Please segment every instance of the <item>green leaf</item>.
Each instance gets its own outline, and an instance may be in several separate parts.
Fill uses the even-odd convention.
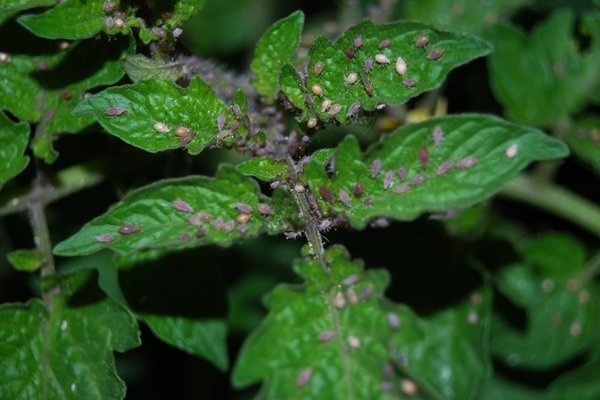
[[[600,387],[598,383],[600,379],[600,360],[596,359],[591,361],[580,367],[570,371],[565,374],[552,383],[548,390],[551,394],[552,400],[569,400],[575,398],[579,400],[594,400],[600,398]]]
[[[354,104],[359,105],[361,111],[373,111],[381,104],[401,104],[424,92],[439,87],[451,70],[474,59],[490,53],[492,47],[486,42],[476,38],[447,32],[437,31],[426,25],[414,22],[401,22],[375,26],[369,19],[347,30],[334,44],[321,36],[316,39],[309,52],[308,73],[305,94],[312,95],[313,103],[309,112],[324,121],[334,118],[343,123],[349,122],[354,118],[351,108]],[[298,89],[292,78],[289,70],[284,71],[282,87],[295,106],[300,108]],[[396,67],[398,57],[403,58],[407,68],[404,76],[398,73]],[[421,35],[427,35],[428,45],[424,47],[417,47],[414,40]],[[388,64],[378,63],[375,59],[378,55],[389,60]],[[372,60],[373,66],[368,73],[365,69],[366,59]],[[381,42],[387,39],[390,43],[387,47],[379,49]],[[354,42],[362,37],[362,45],[357,49]],[[346,80],[354,73],[355,83]],[[331,107],[323,106],[326,100],[331,101]],[[323,66],[320,75],[318,63]]]
[[[210,256],[206,253],[192,251],[181,253],[171,254],[138,264],[119,273],[120,284],[128,305],[140,320],[144,321],[158,338],[171,345],[196,356],[209,360],[221,370],[225,371],[228,366],[226,339],[227,328],[225,321],[227,308],[226,291],[223,278],[217,265],[210,262]],[[202,268],[198,268],[197,259],[203,260]]]
[[[14,250],[7,254],[7,258],[11,265],[16,269],[20,271],[30,272],[35,271],[43,266],[45,262],[44,256],[36,249],[20,249],[18,250]]]
[[[488,381],[484,387],[481,397],[481,399],[490,400],[504,400],[508,399],[513,400],[549,400],[549,397],[546,392],[523,386],[501,378],[496,377],[493,379]]]
[[[0,0],[0,25],[9,19],[14,15],[23,10],[39,7],[54,5],[56,0]]]
[[[30,130],[28,124],[24,123],[14,123],[2,112],[0,112],[0,162],[4,165],[0,169],[0,189],[10,179],[16,176],[25,169],[29,162],[29,157],[24,154],[28,143]]]
[[[483,348],[486,325],[482,318],[469,324],[466,312],[481,312],[490,305],[480,297],[480,303],[442,312],[427,320],[421,320],[405,306],[392,304],[382,296],[389,282],[389,276],[385,270],[363,270],[362,261],[351,261],[343,247],[336,246],[328,249],[324,256],[329,267],[327,271],[313,259],[304,259],[296,262],[295,271],[307,280],[303,286],[280,285],[267,297],[266,304],[270,312],[259,328],[252,334],[243,346],[233,373],[234,386],[241,387],[260,381],[264,384],[257,398],[317,399],[393,399],[402,394],[402,387],[413,386],[419,393],[413,398],[456,399],[471,399],[489,370]]]
[[[301,11],[297,11],[286,17],[276,22],[269,28],[258,42],[254,56],[250,66],[251,70],[256,75],[256,79],[253,84],[257,91],[264,96],[270,101],[274,100],[276,95],[279,90],[279,74],[284,65],[292,59],[300,42],[302,30],[304,23],[304,15]]]
[[[98,122],[111,134],[132,145],[153,153],[185,146],[190,154],[198,154],[205,148],[221,142],[226,139],[219,139],[218,124],[217,119],[221,116],[231,120],[226,104],[218,98],[209,86],[198,78],[194,78],[189,87],[185,89],[167,81],[142,81],[134,84],[109,88],[81,102],[74,110],[77,116],[92,113]],[[120,108],[123,113],[116,115],[109,115],[111,109]],[[181,140],[188,135],[193,135],[189,143]],[[177,128],[184,130],[179,138]],[[162,124],[159,128],[157,124]]]
[[[473,114],[469,115],[450,116],[426,121],[422,123],[406,125],[386,136],[362,154],[355,137],[349,135],[336,149],[334,177],[330,179],[324,168],[312,162],[304,170],[312,192],[316,195],[324,211],[335,214],[343,213],[355,228],[362,229],[369,221],[381,216],[401,220],[411,220],[426,212],[437,212],[470,206],[491,196],[532,161],[562,157],[569,153],[565,145],[537,130],[512,124],[494,117]],[[372,179],[373,165],[378,159],[381,163],[381,171]],[[434,131],[445,133],[437,146],[433,141]],[[440,169],[445,162],[451,163],[451,168],[447,173],[440,175]],[[330,189],[332,204],[328,203],[321,187]],[[358,183],[363,184],[364,194],[354,195]],[[346,205],[339,199],[343,190],[349,197]],[[406,172],[405,179],[400,178],[398,171],[402,167]],[[425,148],[428,156],[425,164],[421,158]],[[386,176],[390,179],[390,188],[385,190]],[[469,162],[476,164],[469,168]]]
[[[238,239],[255,237],[269,229],[281,232],[282,228],[269,216],[258,211],[258,203],[270,204],[270,200],[260,194],[257,184],[251,179],[242,177],[230,167],[224,166],[218,170],[216,178],[194,176],[178,179],[164,180],[133,191],[101,216],[86,224],[78,233],[57,245],[54,252],[58,255],[72,256],[89,254],[106,248],[122,253],[128,253],[153,249],[168,248],[176,249],[208,244],[228,245]],[[245,203],[251,207],[250,217],[246,222],[240,215],[244,213],[235,206],[239,203]],[[208,214],[210,221],[202,223],[199,212]],[[221,225],[231,225],[231,231]],[[273,214],[277,215],[277,210],[273,210]]]
[[[574,154],[593,168],[596,172],[600,174],[600,117],[596,116],[590,116],[579,121],[564,135],[564,139],[570,147]]]
[[[0,357],[3,361],[0,370],[0,399],[74,399],[96,399],[101,400],[124,399],[125,386],[116,373],[112,351],[123,352],[139,345],[139,334],[135,318],[126,309],[115,302],[103,297],[91,279],[90,271],[82,271],[74,275],[61,278],[58,283],[60,288],[51,300],[51,308],[47,310],[41,300],[31,300],[26,304],[5,304],[0,307]]]
[[[181,76],[182,72],[179,63],[175,62],[169,62],[150,59],[140,54],[136,54],[127,57],[124,61],[123,66],[130,79],[134,82],[149,80],[163,80],[176,81]]]
[[[177,0],[174,6],[171,17],[166,22],[171,26],[180,26],[184,22],[204,8],[207,0]]]
[[[458,31],[477,34],[482,32],[487,28],[495,24],[506,16],[510,16],[522,7],[531,3],[531,0],[499,0],[491,1],[469,0],[456,0],[452,1],[444,0],[409,0],[401,2],[404,18],[423,22],[431,24],[440,29],[451,31]]]
[[[514,304],[524,309],[527,318],[525,326],[520,329],[509,322],[510,317],[501,315],[495,318],[491,347],[494,354],[510,366],[534,369],[550,368],[570,359],[590,346],[596,339],[600,330],[600,294],[596,286],[579,281],[578,275],[582,270],[584,259],[583,248],[567,235],[545,235],[523,244],[519,250],[527,263],[511,265],[502,269],[497,276],[497,286]]]
[[[50,39],[84,39],[92,37],[105,28],[105,19],[107,15],[103,10],[103,5],[107,0],[67,0],[59,3],[50,10],[40,14],[21,16],[18,20],[23,26],[38,36]],[[118,7],[119,0],[112,0]]]
[[[489,57],[490,80],[495,96],[503,106],[508,117],[518,122],[543,126],[549,126],[562,120],[582,107],[589,96],[596,93],[600,77],[597,66],[600,62],[600,30],[595,29],[591,47],[586,51],[579,50],[573,32],[575,16],[572,12],[563,9],[554,12],[548,19],[534,27],[528,38],[522,30],[509,26],[498,26],[491,34],[496,51]],[[598,24],[600,20],[597,14],[587,16]]]
[[[287,163],[283,160],[275,160],[266,156],[261,156],[241,163],[235,168],[241,173],[246,176],[252,176],[266,182],[270,181],[286,179],[288,176],[288,168]]]

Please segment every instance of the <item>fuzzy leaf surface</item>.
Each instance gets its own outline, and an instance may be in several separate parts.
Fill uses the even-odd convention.
[[[101,216],[86,224],[79,232],[57,245],[55,249],[56,254],[69,256],[90,254],[107,248],[122,253],[164,248],[185,248],[208,244],[228,245],[236,240],[254,237],[268,230],[281,231],[279,224],[269,216],[261,214],[256,207],[258,203],[271,204],[270,200],[260,194],[258,186],[254,180],[241,176],[230,167],[221,167],[215,178],[200,176],[164,180],[133,191]],[[242,224],[237,222],[240,212],[236,208],[236,203],[245,203],[252,208],[250,219],[246,222],[247,231],[243,234],[239,229]],[[216,224],[217,219],[233,224],[230,232],[223,228],[217,229]],[[210,216],[210,221],[203,223],[193,220],[200,211]],[[135,232],[122,235],[118,230],[124,225],[133,225]],[[175,207],[178,200],[185,202],[191,208],[188,212]],[[102,241],[98,235],[110,235],[111,241]]]
[[[498,289],[516,305],[526,311],[527,321],[525,328],[519,329],[511,325],[509,321],[501,315],[495,318],[491,347],[493,354],[510,365],[521,368],[538,369],[550,368],[568,360],[587,348],[595,341],[600,331],[600,292],[594,283],[577,282],[578,276],[584,266],[585,254],[582,246],[567,235],[548,234],[523,244],[519,250],[524,258],[525,263],[512,265],[502,269],[497,278]]]
[[[75,107],[74,112],[78,115],[92,114],[107,132],[132,145],[152,153],[184,146],[190,154],[198,154],[205,148],[219,142],[217,120],[220,115],[228,117],[228,109],[224,102],[216,96],[210,87],[198,78],[194,78],[188,88],[182,88],[172,82],[154,80],[138,82],[134,84],[109,88],[83,101]],[[177,127],[187,128],[193,136],[188,144],[182,143],[176,132]],[[106,111],[112,107],[124,109],[121,115],[108,115]],[[167,132],[158,131],[155,126],[159,122],[166,126]]]
[[[180,65],[175,62],[167,62],[148,58],[141,54],[136,54],[127,57],[124,61],[123,66],[127,74],[132,81],[135,82],[147,80],[163,80],[176,81],[181,75]]]
[[[569,10],[557,10],[548,19],[535,26],[528,37],[521,29],[506,25],[496,27],[491,34],[496,49],[488,60],[492,88],[496,97],[503,106],[507,116],[517,122],[542,126],[547,126],[560,121],[581,108],[589,97],[597,94],[600,82],[600,73],[597,67],[600,62],[600,13],[592,13],[584,15],[582,29],[585,36],[591,36],[591,46],[586,50],[581,52],[574,37],[575,15]]]
[[[566,142],[576,156],[585,162],[600,175],[600,117],[590,116],[576,123],[574,127],[564,136]]]
[[[343,213],[355,228],[362,229],[369,221],[378,217],[384,217],[400,220],[411,220],[426,212],[436,212],[467,207],[488,198],[533,161],[563,157],[569,153],[564,144],[535,129],[516,125],[491,116],[469,114],[432,119],[421,123],[406,125],[391,133],[362,153],[355,137],[349,136],[340,143],[335,154],[335,173],[331,180],[323,167],[314,163],[309,163],[304,172],[313,194],[317,196],[324,211],[335,214]],[[473,156],[477,162],[471,168],[457,168],[461,161]],[[444,132],[442,142],[437,146],[433,141],[433,133],[438,128]],[[328,187],[332,195],[332,204],[328,203],[322,194],[321,186]],[[372,179],[372,165],[378,159],[381,163],[381,171]],[[446,162],[451,163],[451,168],[444,175],[438,175],[438,169]],[[364,193],[359,196],[353,195],[354,188],[359,182],[364,186]],[[339,200],[340,189],[349,195],[348,206]],[[425,147],[428,155],[425,167],[419,154]],[[510,146],[516,146],[516,151],[512,159],[506,155]],[[385,190],[384,185],[389,170],[391,176],[390,187]],[[406,170],[405,179],[401,180],[398,171],[401,166]],[[422,176],[425,181],[419,184],[414,183],[418,176]],[[395,192],[403,187],[407,190],[401,193]],[[365,199],[370,199],[372,204],[366,204]]]
[[[24,123],[14,123],[2,112],[0,112],[0,161],[2,165],[0,169],[0,189],[10,179],[22,172],[29,163],[29,157],[24,154],[29,140],[30,129],[28,124]]]
[[[283,398],[289,399],[393,399],[401,395],[400,383],[405,379],[417,384],[418,392],[414,399],[470,399],[489,369],[482,347],[486,323],[467,326],[462,310],[439,314],[428,321],[419,319],[407,306],[393,304],[384,298],[383,293],[389,282],[388,271],[372,269],[365,271],[361,261],[351,261],[344,248],[336,246],[328,249],[324,257],[331,268],[329,274],[314,260],[307,258],[296,262],[294,270],[307,281],[301,286],[279,285],[265,300],[270,312],[261,325],[244,344],[233,373],[233,384],[241,387],[260,381],[264,382],[257,399]],[[446,326],[440,335],[435,333],[435,328]],[[470,308],[479,310],[486,307],[482,304]],[[394,359],[407,361],[393,366]]]
[[[359,103],[362,110],[374,111],[379,104],[401,104],[424,92],[439,87],[451,70],[472,60],[490,54],[491,48],[487,42],[473,37],[435,30],[429,26],[414,22],[401,22],[382,25],[377,25],[367,20],[347,30],[334,44],[321,36],[316,39],[309,51],[308,75],[305,93],[313,97],[313,106],[298,104],[298,87],[294,85],[290,71],[285,72],[283,86],[284,92],[296,106],[309,111],[305,116],[314,115],[324,121],[334,118],[343,123],[351,121],[354,116],[346,116],[352,104]],[[348,49],[355,49],[353,42],[358,36],[362,37],[363,44],[350,59],[347,53]],[[405,75],[400,75],[396,70],[396,61],[399,56],[405,61],[407,68]],[[420,35],[427,35],[429,43],[426,47],[420,48],[415,45],[415,39]],[[432,61],[427,57],[436,49],[444,53],[438,58]],[[353,73],[358,74],[355,83],[349,85],[344,78]],[[387,57],[389,63],[384,65],[374,60],[377,54]],[[365,72],[365,62],[368,58],[373,61],[373,67],[369,72]],[[323,110],[324,99],[330,100],[333,104],[330,109]],[[379,44],[386,39],[390,40],[389,46],[380,49]],[[314,85],[320,86],[323,95],[314,92]],[[407,79],[415,80],[415,85],[405,84]],[[320,74],[316,63],[322,63],[323,68]],[[339,107],[339,111],[334,115],[332,111]]]
[[[0,307],[0,356],[3,361],[0,370],[0,398],[9,400],[26,399],[68,400],[73,399],[111,400],[124,399],[125,386],[116,373],[112,351],[123,352],[140,344],[136,320],[126,309],[117,303],[104,297],[94,285],[90,271],[82,271],[71,276],[60,278],[60,294],[53,298],[51,311],[47,311],[40,299],[31,300],[26,304],[5,304]]]
[[[244,162],[240,164],[236,167],[239,172],[247,176],[252,176],[264,181],[270,181],[284,179],[288,177],[288,167],[286,162],[282,160],[273,160],[272,158],[265,156],[260,156]]]
[[[45,6],[49,6],[55,4],[55,0],[0,0],[0,25],[9,19],[14,15],[23,10],[39,7]]]
[[[207,0],[177,0],[172,12],[171,17],[167,21],[169,25],[174,26],[180,26],[184,22],[204,8]]]
[[[302,30],[304,23],[304,14],[300,11],[296,11],[290,15],[274,23],[265,33],[258,42],[250,67],[256,78],[253,84],[257,91],[271,102],[274,98],[279,90],[279,75],[282,67],[292,59],[300,42]]]

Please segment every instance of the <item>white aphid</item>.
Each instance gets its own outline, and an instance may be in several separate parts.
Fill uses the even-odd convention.
[[[375,61],[380,64],[389,64],[390,60],[383,54],[378,54],[376,55],[375,56]]]
[[[407,69],[407,65],[403,58],[402,57],[398,57],[396,61],[396,66],[395,64],[396,71],[399,75],[403,75],[406,73]]]
[[[165,133],[169,132],[169,128],[168,127],[165,123],[161,122],[156,122],[153,126],[156,131],[161,133]]]
[[[350,85],[352,85],[356,83],[358,78],[358,74],[354,72],[350,73],[345,77],[345,82]]]
[[[517,155],[519,148],[517,143],[513,143],[506,149],[505,154],[507,158],[511,159],[515,157]]]

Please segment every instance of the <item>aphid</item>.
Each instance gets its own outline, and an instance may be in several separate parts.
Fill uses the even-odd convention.
[[[378,104],[377,103],[376,108],[377,110],[381,110],[385,108],[386,106],[386,104],[382,103]]]
[[[360,295],[359,296],[360,301],[366,301],[371,296],[373,289],[371,286],[365,286],[361,291]]]
[[[48,65],[45,61],[41,60],[37,60],[35,64],[36,64],[36,68],[40,71],[46,72],[47,71],[50,69]]]
[[[411,184],[411,185],[415,186],[419,185],[423,183],[427,180],[427,177],[425,175],[421,174],[419,174],[412,179]]]
[[[402,81],[402,83],[405,87],[410,88],[416,87],[418,83],[417,82],[416,80],[410,78]]]
[[[324,66],[323,62],[319,61],[317,61],[314,66],[314,71],[317,76],[321,75],[322,71],[323,73]]]
[[[351,201],[350,197],[346,191],[342,190],[340,190],[338,194],[338,197],[341,203],[342,202],[346,207],[350,207],[351,203]]]
[[[104,3],[102,7],[103,12],[108,13],[113,11],[115,7],[115,4],[111,1],[107,1],[109,2]]]
[[[125,23],[124,19],[120,18],[116,18],[115,17],[114,24],[117,28],[121,28],[124,27]]]
[[[422,168],[426,169],[428,166],[429,159],[429,155],[428,148],[425,146],[421,146],[419,150],[419,154],[418,155],[420,164]]]
[[[347,118],[350,118],[356,115],[360,109],[361,108],[361,104],[358,102],[354,102],[356,103],[352,103],[347,112],[346,115]]]
[[[371,178],[375,178],[379,173],[380,172],[382,167],[382,163],[380,159],[377,159],[372,162],[371,167],[370,174]]]
[[[346,50],[345,57],[346,55],[346,61],[347,61],[351,60],[354,56],[356,52],[356,48],[352,46],[350,48],[349,46]]]
[[[370,97],[373,96],[373,89],[371,84],[369,80],[363,74],[362,79],[362,83],[365,89],[365,90]]]
[[[359,182],[354,186],[353,191],[353,195],[357,197],[360,197],[364,192],[364,185],[361,183]]]
[[[286,239],[295,239],[301,236],[302,234],[302,232],[298,232],[300,231],[296,232],[284,232],[284,237],[285,235]]]
[[[262,214],[265,215],[272,215],[273,213],[272,209],[268,204],[264,203],[258,203],[257,206],[258,211]]]
[[[188,203],[178,198],[178,199],[173,200],[172,204],[176,210],[184,212],[188,212],[190,213],[194,211],[191,205]]]
[[[361,347],[361,343],[360,339],[355,336],[349,336],[347,340],[350,347],[355,348],[359,348]]]
[[[173,37],[176,39],[181,36],[182,32],[183,34],[183,29],[176,27],[172,32]]]
[[[155,35],[162,39],[166,37],[166,32],[163,28],[159,27],[153,27],[151,30]]]
[[[195,235],[197,238],[201,238],[205,236],[206,235],[206,231],[204,229],[200,228],[196,230]]]
[[[179,137],[182,137],[190,132],[190,129],[184,126],[180,126],[175,129],[175,135]]]
[[[319,333],[318,338],[319,341],[322,342],[327,342],[331,340],[331,339],[335,337],[335,332],[333,331],[327,330]]]
[[[303,193],[305,191],[305,187],[300,183],[296,183],[294,187],[294,191],[296,191],[298,193]]]
[[[216,230],[220,231],[224,229],[225,222],[224,222],[223,218],[221,218],[219,217],[213,221],[213,226]]]
[[[307,127],[310,129],[312,129],[316,127],[318,122],[316,118],[312,117],[313,118],[309,118],[309,120],[307,122]]]
[[[590,299],[590,293],[586,290],[582,290],[578,295],[578,300],[581,305],[584,305],[588,303]]]
[[[403,75],[406,73],[407,69],[407,65],[403,58],[402,57],[398,57],[396,61],[395,67],[396,71],[399,75]]]
[[[354,37],[353,42],[354,47],[357,49],[361,48],[363,45],[363,37],[360,35],[356,35],[358,36]]]
[[[320,231],[326,231],[332,227],[332,223],[331,220],[327,219],[324,219],[319,223],[319,227],[318,227]]]
[[[279,187],[280,186],[280,182],[278,181],[274,181],[270,183],[270,188],[273,190]]]
[[[332,116],[336,115],[341,111],[342,107],[340,104],[334,104],[331,108],[328,113],[331,117]]]
[[[127,113],[127,110],[124,108],[116,106],[112,106],[105,109],[105,114],[108,116],[118,116]]]
[[[371,58],[367,58],[365,61],[365,68],[364,66],[365,72],[369,73],[371,70],[373,66],[373,59]]]
[[[388,377],[391,376],[394,372],[394,367],[392,363],[390,362],[389,362],[385,364],[383,370],[384,375]]]
[[[474,325],[478,323],[479,321],[479,316],[477,312],[475,311],[470,311],[467,316],[467,321],[470,325]]]
[[[358,78],[358,74],[354,72],[350,73],[345,77],[345,82],[350,85],[352,85],[356,83]]]
[[[182,242],[186,242],[190,240],[191,239],[191,235],[187,232],[182,232],[180,235],[180,239]]]
[[[379,49],[383,49],[388,47],[391,43],[391,40],[389,39],[384,39],[379,43],[378,47]]]
[[[382,382],[380,386],[381,391],[384,392],[390,392],[393,390],[393,386],[391,382]]]
[[[410,188],[410,185],[406,183],[402,183],[404,184],[401,184],[394,189],[394,192],[400,194],[407,192]]]
[[[342,281],[343,285],[348,286],[350,286],[354,284],[359,281],[359,276],[355,274],[351,274]]]
[[[0,52],[0,63],[9,63],[11,62],[11,58],[9,54],[2,52]]]
[[[442,144],[444,137],[444,133],[441,127],[440,126],[436,126],[432,132],[432,136],[433,142],[435,146],[439,146]]]
[[[422,48],[428,45],[429,43],[429,36],[425,34],[420,34],[422,35],[418,35],[415,39],[415,46],[419,48]]]
[[[64,320],[62,320],[60,325],[60,329],[64,331],[65,330],[68,328],[68,321]]]
[[[332,105],[332,101],[329,99],[324,99],[321,106],[321,111],[324,112],[330,109]]]
[[[250,218],[250,215],[245,213],[240,213],[236,218],[236,222],[239,224],[246,225]]]
[[[222,131],[224,128],[226,123],[226,119],[224,115],[222,114],[220,114],[217,118],[217,127],[218,131]]]
[[[392,312],[387,314],[387,319],[388,327],[392,330],[396,330],[400,328],[401,323],[400,319],[398,315]]]
[[[390,60],[383,54],[376,54],[375,57],[375,61],[380,64],[389,64]]]
[[[190,131],[179,138],[179,141],[182,146],[184,146],[191,142],[193,140],[194,136]]]
[[[427,55],[427,59],[430,60],[434,61],[439,59],[440,58],[441,58],[444,53],[444,50],[440,48],[435,48]]]
[[[390,188],[393,184],[393,175],[394,177],[393,170],[392,172],[391,170],[387,172],[384,178],[383,184],[383,188],[386,190]]]
[[[352,304],[357,304],[359,300],[357,295],[353,288],[349,288],[347,291],[346,295],[348,299],[348,301]]]
[[[238,226],[238,231],[242,234],[243,234],[247,233],[248,229],[248,226],[244,223],[239,225]],[[246,214],[241,214],[244,215]]]
[[[104,20],[104,24],[107,29],[112,29],[115,25],[115,19],[111,16],[106,16]]]
[[[239,122],[237,120],[233,120],[230,125],[230,129],[233,131],[237,130],[239,126]]]
[[[251,206],[245,203],[237,202],[234,206],[236,209],[242,213],[247,214],[251,214],[252,210]]]
[[[122,225],[121,225],[118,231],[119,233],[123,235],[127,235],[135,233],[140,231],[140,228],[134,225],[130,224],[124,224]]]
[[[389,227],[390,223],[386,218],[377,218],[379,219],[375,219],[370,225],[374,228],[385,228]]]
[[[334,300],[333,302],[335,307],[339,309],[341,309],[345,306],[346,302],[345,298],[341,292],[337,292],[334,298]]]
[[[296,383],[297,387],[301,388],[306,385],[309,381],[312,375],[312,368],[308,367],[301,371],[296,380]]]
[[[412,380],[406,378],[401,380],[400,386],[403,393],[407,396],[412,396],[416,394],[418,390],[417,384]]]
[[[469,299],[472,304],[477,305],[481,303],[482,301],[482,295],[475,291],[473,292],[472,292],[469,298]]]
[[[312,105],[313,103],[312,95],[311,97],[310,94],[305,94],[304,98],[304,102],[308,105]]]
[[[478,159],[473,156],[469,156],[459,161],[455,164],[456,167],[460,169],[466,169],[470,168],[474,166],[478,163]]]
[[[113,241],[114,239],[112,235],[104,233],[105,234],[100,234],[94,237],[95,241],[99,242],[100,243],[109,243]]]
[[[506,149],[505,154],[507,158],[511,159],[515,157],[517,155],[518,151],[519,148],[517,143],[513,143]]]
[[[165,133],[169,132],[169,128],[168,127],[165,123],[161,122],[156,122],[153,126],[156,131],[161,133]]]
[[[402,166],[398,167],[397,173],[400,180],[404,180],[406,177],[406,168]]]
[[[323,94],[323,89],[321,85],[317,84],[313,84],[311,88],[312,93],[316,95],[317,96],[322,96]]]
[[[203,223],[207,221],[202,217],[203,213],[200,212],[193,214],[188,217],[188,223],[191,225],[195,226],[199,226],[203,224]]]
[[[70,46],[70,42],[66,41],[60,41],[58,44],[58,48],[61,50],[65,50],[69,48]]]
[[[572,337],[576,337],[580,335],[582,330],[582,326],[580,322],[576,321],[572,323],[569,328],[569,332]]]
[[[332,202],[333,204],[333,196],[330,189],[326,186],[324,185],[320,185],[319,190],[319,192],[322,198],[327,202],[331,204]]]
[[[451,169],[452,165],[451,161],[445,161],[437,168],[436,173],[439,176],[441,176],[445,174]]]
[[[369,206],[373,205],[373,199],[370,197],[366,197],[363,202],[365,206]]]
[[[543,279],[541,283],[541,287],[543,292],[547,293],[551,292],[554,288],[554,282],[552,279],[546,278],[547,279]]]

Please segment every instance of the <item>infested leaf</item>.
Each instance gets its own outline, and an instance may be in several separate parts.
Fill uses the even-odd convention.
[[[562,157],[568,154],[567,146],[535,129],[518,126],[490,116],[474,115],[460,115],[428,120],[422,123],[406,125],[389,134],[362,154],[357,141],[353,136],[346,137],[338,147],[335,154],[335,172],[330,179],[322,166],[310,162],[305,169],[305,175],[312,192],[317,195],[323,209],[332,214],[343,213],[354,228],[362,229],[370,221],[380,217],[402,220],[411,220],[426,212],[441,212],[452,209],[468,207],[489,197],[531,162],[537,160]],[[352,194],[360,183],[363,188],[358,195],[352,195],[346,202],[341,199],[341,193]],[[325,187],[332,195],[330,201],[323,197]],[[443,137],[435,139],[441,130]]]
[[[123,66],[130,79],[134,82],[150,80],[159,80],[176,81],[182,74],[180,66],[177,62],[168,62],[150,59],[140,54],[137,54],[126,57],[123,63]]]
[[[9,180],[23,171],[29,162],[29,157],[25,155],[27,145],[29,138],[30,129],[28,124],[24,123],[14,123],[2,112],[0,112],[0,161],[2,164],[2,168],[0,168],[0,189]]]
[[[286,179],[288,175],[288,168],[287,163],[283,160],[274,160],[266,156],[260,156],[262,157],[257,157],[239,164],[236,168],[243,175],[255,177],[263,181],[269,181]]]
[[[177,0],[174,5],[172,13],[167,22],[171,26],[175,27],[179,26],[197,13],[203,9],[206,4],[206,0]]]

